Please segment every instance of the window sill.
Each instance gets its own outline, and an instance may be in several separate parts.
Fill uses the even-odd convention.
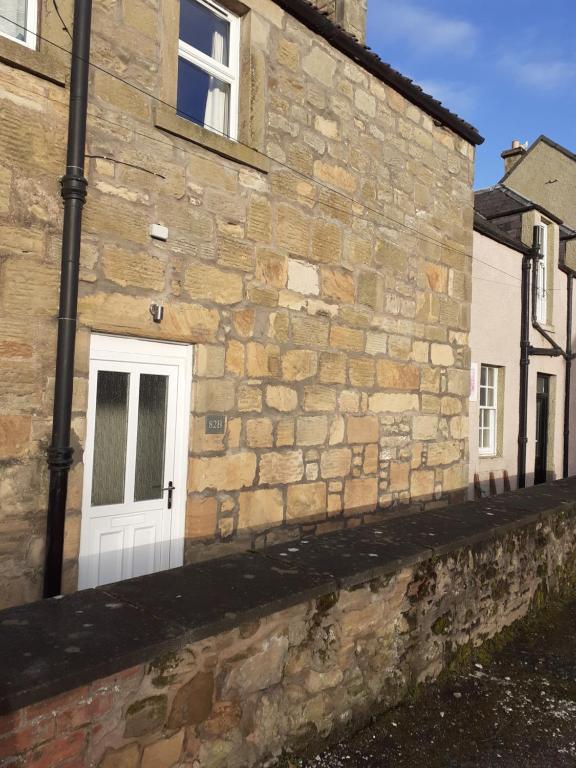
[[[177,115],[173,109],[163,104],[156,107],[154,122],[156,127],[166,132],[208,149],[226,158],[266,173],[270,171],[270,162],[268,158],[255,150],[240,144],[195,124]]]
[[[34,50],[0,35],[0,62],[32,74],[61,86],[65,85],[66,81],[67,69],[59,58],[50,52]]]

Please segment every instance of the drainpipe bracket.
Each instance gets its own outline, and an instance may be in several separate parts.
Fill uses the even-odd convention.
[[[83,204],[86,202],[88,182],[83,175],[67,174],[60,179],[61,187],[61,197],[65,200],[77,199]]]
[[[52,446],[47,449],[47,462],[50,469],[57,471],[68,471],[71,467],[73,463],[73,457],[74,451],[73,447],[59,448]]]

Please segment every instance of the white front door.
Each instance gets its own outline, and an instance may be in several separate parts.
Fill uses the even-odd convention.
[[[183,561],[192,350],[190,346],[93,334],[91,339],[88,407],[79,570],[79,589],[92,587],[179,566]]]

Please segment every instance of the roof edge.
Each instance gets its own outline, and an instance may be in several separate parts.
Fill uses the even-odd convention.
[[[524,255],[531,255],[531,249],[523,243],[508,236],[493,225],[479,213],[475,211],[474,216],[474,230],[483,235]]]
[[[273,0],[276,4],[311,30],[321,36],[335,48],[348,57],[355,61],[367,71],[391,87],[444,126],[452,130],[471,144],[477,146],[484,143],[484,139],[474,127],[446,108],[443,104],[427,94],[411,80],[398,72],[382,61],[378,55],[359,42],[350,34],[335,24],[325,15],[305,0]]]

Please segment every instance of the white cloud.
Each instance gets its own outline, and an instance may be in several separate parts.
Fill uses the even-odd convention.
[[[545,56],[533,55],[523,53],[519,55],[507,54],[500,59],[500,67],[512,77],[520,85],[543,90],[554,90],[576,84],[576,63],[567,59],[546,58]]]
[[[440,80],[426,80],[417,82],[424,91],[442,103],[448,109],[459,114],[464,117],[474,112],[478,101],[478,94],[476,89],[470,86],[457,83]]]
[[[377,37],[379,42],[405,42],[416,52],[425,54],[450,53],[457,55],[468,55],[475,52],[477,33],[473,25],[467,21],[449,17],[409,2],[398,0],[377,0],[370,15],[371,37]]]

